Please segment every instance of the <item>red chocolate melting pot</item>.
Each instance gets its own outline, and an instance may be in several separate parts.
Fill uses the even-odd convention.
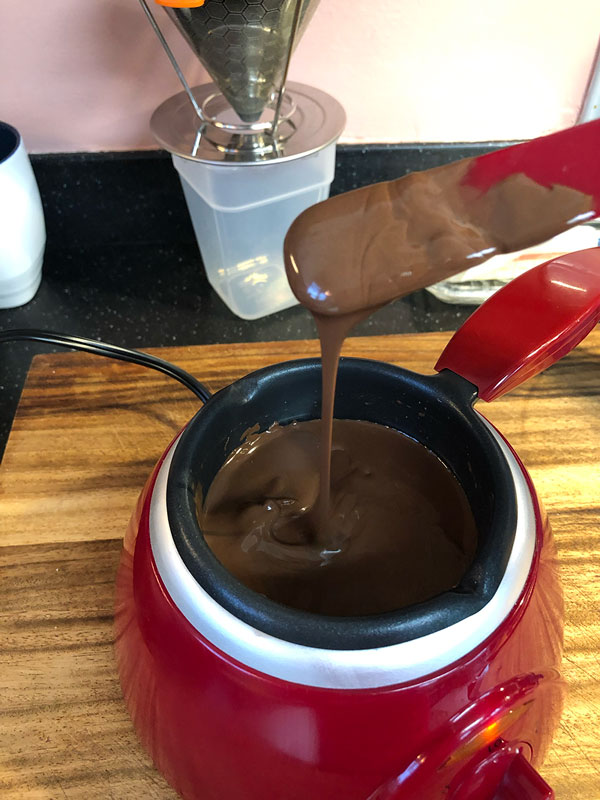
[[[226,571],[206,544],[195,513],[197,492],[205,493],[219,468],[250,429],[320,417],[321,363],[315,359],[279,364],[245,376],[212,397],[164,454],[143,492],[126,536],[117,585],[116,617],[118,665],[126,701],[141,739],[161,771],[184,798],[208,800],[415,800],[543,800],[554,795],[537,772],[560,716],[563,688],[559,674],[562,640],[562,599],[550,529],[526,470],[504,438],[472,405],[478,397],[492,400],[560,358],[586,335],[600,317],[600,248],[558,258],[519,277],[484,304],[455,335],[436,364],[438,375],[424,376],[371,360],[341,359],[335,417],[368,420],[401,430],[436,454],[460,481],[473,511],[479,535],[475,558],[457,587],[427,601],[395,612],[358,617],[327,617],[280,605],[250,590]],[[597,197],[600,167],[591,186],[584,168],[576,175],[551,165],[561,183]],[[498,178],[520,146],[481,159]],[[580,126],[581,137],[593,128]]]

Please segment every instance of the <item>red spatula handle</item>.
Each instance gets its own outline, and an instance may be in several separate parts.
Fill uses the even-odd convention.
[[[492,152],[475,159],[463,182],[485,191],[498,182],[516,173],[522,173],[543,186],[557,184],[567,186],[594,197],[596,204],[596,212],[600,210],[600,118],[547,136]]]
[[[452,338],[436,363],[436,370],[448,369],[460,375],[477,387],[479,398],[490,401],[509,391],[561,358],[580,342],[600,319],[600,248],[592,248],[556,258],[530,270],[506,285],[474,312]]]

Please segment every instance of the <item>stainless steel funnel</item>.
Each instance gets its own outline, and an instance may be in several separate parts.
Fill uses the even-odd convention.
[[[291,45],[296,46],[320,0],[209,0],[204,5],[192,8],[165,8],[166,12],[186,39],[240,119],[247,123],[254,123],[259,119],[265,107],[278,93],[284,78]],[[298,23],[294,32],[296,4],[300,3]]]

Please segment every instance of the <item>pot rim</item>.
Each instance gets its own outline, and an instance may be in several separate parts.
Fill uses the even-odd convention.
[[[282,680],[307,686],[331,689],[362,690],[401,684],[420,679],[446,668],[482,646],[520,607],[520,601],[532,579],[532,568],[537,540],[541,535],[539,520],[523,469],[507,443],[488,421],[482,418],[506,459],[515,487],[518,511],[514,541],[503,578],[492,599],[478,612],[447,627],[416,639],[374,648],[345,650],[306,646],[267,634],[241,619],[218,602],[202,587],[186,566],[177,549],[169,523],[166,498],[169,472],[180,437],[171,445],[158,472],[151,499],[149,519],[151,548],[158,575],[175,605],[196,631],[212,645],[238,662],[256,671]]]
[[[303,645],[333,649],[366,649],[411,640],[449,626],[478,611],[487,604],[500,584],[514,538],[516,522],[515,488],[499,446],[471,405],[477,394],[474,386],[448,370],[433,376],[424,376],[381,362],[346,357],[339,362],[336,416],[342,418],[361,418],[397,427],[425,444],[451,469],[466,490],[465,480],[478,484],[469,497],[480,533],[476,556],[457,587],[419,604],[387,613],[352,617],[325,616],[283,606],[243,585],[217,559],[203,537],[196,513],[197,486],[211,477],[255,422],[266,428],[275,420],[283,424],[292,420],[319,417],[321,367],[319,358],[280,363],[249,374],[217,393],[192,420],[182,434],[174,455],[167,487],[168,520],[178,552],[192,575],[217,602],[253,627],[271,635]],[[383,407],[375,410],[373,399],[383,398]],[[417,417],[425,417],[424,422],[411,429]],[[207,475],[206,462],[212,462],[212,474]],[[455,436],[452,448],[446,445]],[[400,413],[396,400],[401,397]]]

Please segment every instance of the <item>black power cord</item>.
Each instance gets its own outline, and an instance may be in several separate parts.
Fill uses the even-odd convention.
[[[208,389],[188,372],[164,360],[139,351],[91,339],[49,331],[34,329],[13,329],[0,331],[0,343],[15,341],[34,341],[57,345],[136,364],[156,370],[178,381],[195,394],[203,403],[207,401],[211,395]]]

